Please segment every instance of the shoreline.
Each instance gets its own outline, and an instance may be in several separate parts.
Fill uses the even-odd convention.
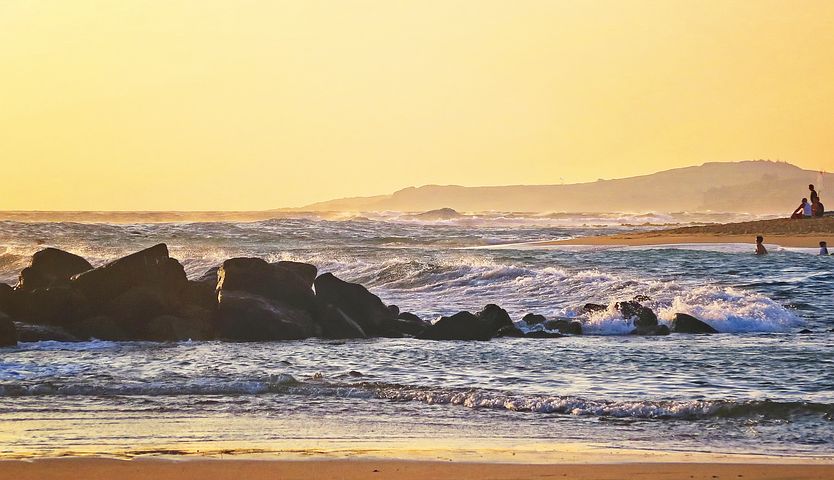
[[[752,253],[755,247],[755,235],[723,234],[686,234],[666,233],[660,232],[647,232],[620,234],[605,236],[580,237],[563,240],[544,241],[527,244],[533,246],[653,246],[695,244],[745,244],[750,245]],[[808,248],[819,249],[819,241],[827,241],[830,246],[834,245],[834,234],[826,235],[790,235],[764,234],[765,245],[793,248]]]
[[[107,458],[60,458],[58,459],[8,460],[0,461],[0,479],[30,480],[75,479],[95,480],[102,479],[136,480],[151,478],[162,480],[212,479],[217,480],[254,480],[279,478],[286,480],[314,478],[347,480],[375,478],[457,480],[515,480],[545,478],[570,478],[576,480],[611,480],[638,477],[651,480],[737,478],[813,480],[834,477],[834,463],[804,463],[800,464],[780,463],[641,462],[627,463],[564,463],[530,464],[509,463],[355,459],[327,460],[317,459],[301,460],[181,459],[142,458],[127,460]]]

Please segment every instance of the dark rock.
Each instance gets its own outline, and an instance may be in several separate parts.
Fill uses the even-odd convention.
[[[56,283],[68,281],[72,276],[93,268],[89,262],[80,256],[54,248],[47,248],[34,253],[30,265],[22,270],[20,274],[17,289],[23,291],[30,291],[51,286]]]
[[[367,338],[367,336],[361,326],[352,318],[340,309],[328,304],[319,305],[315,317],[322,330],[321,334],[323,338],[336,339]]]
[[[60,327],[44,325],[36,325],[19,322],[15,322],[15,325],[19,342],[59,341],[64,342],[68,342],[79,341],[79,338],[73,335]]]
[[[430,323],[423,320],[415,314],[408,312],[400,312],[396,319],[406,321],[414,323],[418,323],[426,325],[429,325]]]
[[[143,337],[148,340],[161,341],[206,340],[212,338],[214,332],[209,323],[198,317],[187,317],[183,318],[176,316],[166,314],[155,317],[147,323]]]
[[[495,337],[525,337],[525,334],[521,330],[514,326],[505,326],[496,331]]]
[[[375,336],[383,333],[394,319],[391,310],[375,295],[371,293],[362,285],[343,281],[330,273],[326,273],[317,277],[314,283],[317,299],[324,305],[328,304],[339,309],[356,322],[368,336]]]
[[[608,307],[604,305],[592,303],[587,303],[582,307],[581,311],[585,313],[590,313],[594,312],[603,311],[607,309]]]
[[[397,318],[400,312],[400,310],[398,306],[396,305],[389,305],[388,308],[394,318]]]
[[[671,331],[678,333],[707,334],[718,333],[718,331],[706,323],[690,315],[682,313],[676,313],[670,324]]]
[[[165,340],[174,338],[162,338],[157,331],[152,330],[149,321],[156,317],[168,314],[175,310],[175,300],[166,291],[153,285],[140,285],[124,292],[109,302],[101,308],[100,312],[116,321],[129,339],[142,340]]]
[[[321,335],[321,330],[308,311],[282,303],[254,294],[236,290],[221,289],[218,298],[217,334],[219,338],[235,341],[265,341],[301,339]]]
[[[526,338],[560,338],[564,336],[560,333],[555,332],[539,331],[533,331],[535,332],[530,332],[525,335]]]
[[[15,325],[10,316],[0,312],[0,347],[17,345],[17,334]]]
[[[650,309],[635,301],[626,301],[624,302],[617,302],[614,307],[619,311],[624,319],[632,319],[635,326],[639,329],[645,329],[659,325],[656,314]]]
[[[633,300],[636,302],[644,302],[651,301],[651,297],[641,294],[639,294],[635,296],[634,295]]]
[[[661,336],[670,334],[670,329],[665,325],[656,325],[650,326],[639,327],[630,332],[631,335],[654,336]]]
[[[526,325],[530,326],[543,324],[546,320],[545,316],[537,314],[529,313],[522,318],[522,320]]]
[[[111,317],[104,315],[96,315],[84,319],[75,323],[72,327],[72,333],[82,339],[93,339],[115,341],[132,340],[122,325]]]
[[[315,279],[318,273],[317,267],[311,264],[291,261],[280,261],[272,264],[294,273],[304,280],[308,288],[312,288]]]
[[[307,281],[292,270],[277,264],[270,264],[260,258],[235,258],[224,261],[218,272],[217,291],[239,291],[253,294],[312,312],[315,307],[315,299],[313,291]]]
[[[209,268],[205,273],[193,281],[198,283],[211,284],[215,287],[218,282],[218,274],[220,266]]]
[[[419,335],[417,338],[431,340],[488,340],[492,338],[497,331],[490,328],[478,316],[466,311],[461,311],[449,317],[442,317]]]
[[[494,304],[487,304],[477,315],[482,321],[486,323],[487,327],[496,332],[502,328],[514,325],[508,313],[502,308]]]
[[[800,334],[810,334],[814,332],[808,329],[803,329],[798,332]]]
[[[79,292],[67,285],[47,287],[30,291],[16,290],[12,300],[12,305],[9,312],[15,319],[28,323],[67,326],[79,319],[79,312],[85,310],[86,300]]]
[[[170,295],[176,295],[187,286],[187,279],[182,265],[176,260],[169,257],[166,244],[159,244],[149,248],[108,263],[103,266],[82,273],[72,277],[72,286],[81,293],[94,306],[103,305],[134,287],[149,284],[165,291]]]
[[[582,325],[580,322],[569,319],[556,319],[547,321],[543,324],[544,328],[551,331],[556,330],[563,334],[579,335],[583,334]]]
[[[0,312],[11,314],[13,299],[15,293],[13,288],[9,285],[0,282]]]

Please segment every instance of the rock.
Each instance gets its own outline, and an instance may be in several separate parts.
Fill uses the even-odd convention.
[[[219,338],[234,341],[265,341],[302,339],[320,335],[321,330],[308,311],[285,304],[254,294],[237,290],[221,289],[218,298],[217,334]]]
[[[718,331],[706,323],[690,315],[682,313],[676,313],[670,324],[670,328],[672,332],[680,333],[703,334],[707,334],[718,333]]]
[[[199,283],[213,284],[214,288],[218,282],[218,274],[220,267],[216,266],[209,269],[205,272],[199,277],[192,281]]]
[[[811,334],[814,332],[808,329],[803,329],[796,333],[803,334]]]
[[[81,292],[91,304],[94,311],[96,306],[105,304],[134,287],[149,284],[165,291],[171,295],[176,295],[187,286],[187,279],[182,265],[176,260],[169,257],[166,244],[159,244],[154,246],[108,263],[103,266],[75,275],[71,280],[72,287]]]
[[[525,335],[526,338],[560,338],[565,336],[557,332],[537,331],[533,331],[535,332],[530,332]]]
[[[670,330],[668,326],[664,325],[656,325],[654,326],[649,326],[639,327],[630,332],[631,335],[654,336],[661,336],[670,334]]]
[[[462,311],[448,317],[444,316],[416,337],[420,339],[435,340],[480,340],[482,341],[491,339],[497,331],[490,328],[476,315],[466,311]]]
[[[0,312],[10,314],[12,309],[12,305],[14,293],[14,290],[11,286],[4,283],[0,283]]]
[[[521,337],[525,337],[525,334],[521,330],[514,326],[504,326],[496,332],[495,337],[512,337],[516,338]]]
[[[30,265],[22,270],[19,276],[19,280],[16,289],[23,291],[31,291],[36,289],[49,287],[56,283],[68,281],[72,276],[93,268],[89,262],[80,256],[51,247],[39,251],[33,254]]]
[[[36,325],[19,322],[15,322],[15,325],[19,342],[59,341],[64,342],[68,342],[79,341],[79,338],[73,335],[60,327],[44,325]]]
[[[398,306],[396,305],[389,305],[388,308],[394,318],[397,318],[400,312],[400,310]]]
[[[148,340],[161,341],[206,340],[212,338],[213,334],[213,330],[209,323],[198,317],[186,318],[166,314],[155,317],[147,323],[143,337]]]
[[[659,325],[656,314],[650,309],[635,301],[626,301],[624,302],[617,302],[614,307],[619,311],[624,319],[632,319],[636,328],[638,329],[645,329]]]
[[[522,320],[526,325],[531,326],[543,324],[546,320],[545,316],[537,314],[529,313],[522,318]]]
[[[322,330],[321,335],[323,338],[335,339],[367,338],[366,334],[360,325],[352,318],[340,309],[328,304],[321,304],[317,310],[315,318]]]
[[[586,303],[581,309],[581,311],[585,313],[589,313],[607,310],[608,307],[604,305],[592,303]]]
[[[86,301],[82,294],[67,285],[62,285],[44,288],[40,288],[32,291],[16,290],[12,299],[12,305],[9,312],[15,319],[26,323],[68,326],[79,319],[79,312],[85,309]]]
[[[0,312],[0,347],[9,346],[17,346],[17,334],[15,325],[10,316]]]
[[[400,312],[396,319],[400,320],[405,321],[413,323],[417,323],[425,325],[429,325],[430,323],[423,320],[415,314],[408,312]]]
[[[635,296],[634,295],[633,300],[636,302],[644,302],[651,301],[651,297],[641,294],[639,294]]]
[[[477,315],[480,319],[487,324],[487,328],[489,328],[496,332],[502,328],[514,325],[508,313],[502,308],[494,304],[487,304]]]
[[[312,288],[315,278],[317,277],[318,271],[317,267],[311,264],[291,261],[280,261],[272,264],[282,268],[291,271],[303,279],[309,288]]]
[[[217,291],[239,291],[252,294],[312,312],[315,307],[315,297],[309,283],[291,269],[277,264],[270,264],[260,258],[235,258],[224,261],[218,272]]]
[[[459,218],[464,216],[452,208],[445,207],[447,208],[442,208],[428,211],[421,213],[412,215],[413,218],[423,220],[447,220]]]
[[[330,273],[326,273],[317,277],[314,283],[317,299],[324,305],[328,304],[339,309],[356,322],[368,336],[375,336],[383,333],[394,319],[391,310],[375,295],[371,293],[362,285],[343,281]]]
[[[71,331],[82,340],[93,339],[115,341],[123,341],[132,339],[124,329],[117,321],[110,317],[105,315],[96,315],[84,319],[74,324]]]
[[[173,340],[173,338],[165,338],[158,335],[159,331],[152,331],[149,321],[156,317],[169,314],[175,310],[175,300],[162,289],[154,285],[141,285],[130,289],[115,298],[102,307],[99,311],[117,322],[128,338],[140,340]]]
[[[546,330],[554,331],[555,330],[563,334],[579,335],[583,334],[582,325],[580,322],[569,319],[557,319],[546,321],[543,325]]]

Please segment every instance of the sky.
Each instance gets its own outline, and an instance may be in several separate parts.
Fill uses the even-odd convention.
[[[255,210],[295,206],[346,196],[385,194],[407,186],[429,184],[489,185],[569,183],[623,177],[712,161],[779,159],[810,169],[834,170],[834,1],[676,1],[395,0],[201,1],[0,0],[0,210]]]

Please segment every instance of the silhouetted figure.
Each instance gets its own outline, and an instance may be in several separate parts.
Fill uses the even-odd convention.
[[[810,218],[813,213],[811,204],[808,203],[807,198],[802,198],[801,203],[795,210],[791,215],[791,219],[795,219]]]
[[[768,253],[766,249],[763,244],[763,235],[762,237],[761,235],[756,237],[756,249],[755,254],[758,255],[764,255]]]
[[[820,241],[819,244],[820,248],[820,252],[819,255],[824,256],[828,256],[829,254],[827,247],[827,242],[824,241]]]
[[[813,204],[815,200],[819,202],[819,197],[817,191],[816,193],[815,188],[813,184],[809,184],[808,189],[809,187],[810,193],[810,199],[812,204]]]

